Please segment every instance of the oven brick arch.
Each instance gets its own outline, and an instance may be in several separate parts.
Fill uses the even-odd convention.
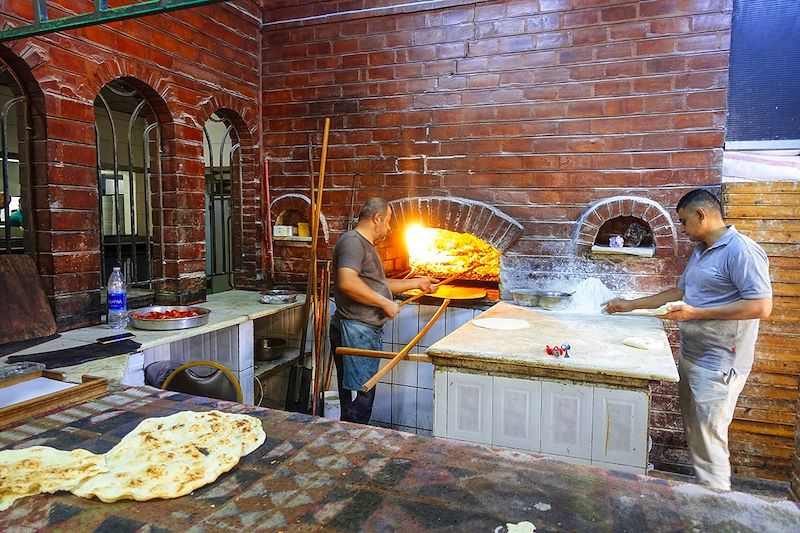
[[[655,257],[677,257],[678,253],[677,240],[677,230],[672,218],[663,206],[653,200],[647,198],[634,196],[613,196],[599,201],[589,206],[578,220],[572,241],[574,245],[574,254],[579,255],[589,253],[600,229],[604,223],[612,219],[620,217],[633,216],[647,223],[653,233],[655,248]]]
[[[410,197],[388,202],[393,209],[392,228],[394,234],[398,234],[397,229],[416,222],[428,227],[448,230],[461,233],[469,233],[478,237],[503,252],[511,246],[524,232],[523,226],[518,222],[491,205],[483,202],[457,197],[448,197],[428,196],[426,197]]]

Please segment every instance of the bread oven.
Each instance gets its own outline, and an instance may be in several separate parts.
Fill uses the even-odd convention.
[[[511,246],[523,233],[523,226],[491,205],[482,202],[456,197],[413,197],[390,202],[393,211],[392,230],[389,237],[378,246],[388,277],[398,277],[428,275],[443,279],[457,274],[459,282],[471,284],[482,284],[495,288],[499,285],[502,253]]]

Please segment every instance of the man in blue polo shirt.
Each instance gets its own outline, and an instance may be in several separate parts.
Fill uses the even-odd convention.
[[[614,299],[605,304],[605,310],[611,313],[658,307],[667,304],[668,313],[659,318],[678,322],[681,335],[679,370],[679,399],[690,456],[699,483],[720,491],[730,491],[730,469],[728,445],[728,428],[732,420],[736,403],[752,367],[759,320],[770,315],[772,308],[772,294],[767,256],[762,248],[751,239],[738,233],[734,226],[727,226],[723,219],[721,206],[716,197],[706,190],[698,189],[688,193],[678,202],[677,213],[684,232],[690,240],[697,243],[677,286],[652,296],[632,300]]]

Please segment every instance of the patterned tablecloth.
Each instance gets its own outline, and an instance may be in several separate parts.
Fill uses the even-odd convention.
[[[0,531],[105,531],[119,533],[138,531],[365,531],[410,533],[416,531],[503,532],[506,524],[530,520],[540,531],[800,531],[800,509],[789,501],[769,501],[740,493],[721,495],[690,485],[592,467],[571,465],[530,453],[424,437],[394,431],[143,388],[131,388],[70,409],[54,413],[0,433],[0,445],[4,448],[45,445],[63,449],[81,448],[103,454],[146,417],[167,415],[184,410],[208,410],[214,408],[262,418],[268,438],[262,447],[242,459],[239,465],[210,485],[182,498],[142,502],[126,501],[108,504],[63,493],[22,498],[0,515]]]

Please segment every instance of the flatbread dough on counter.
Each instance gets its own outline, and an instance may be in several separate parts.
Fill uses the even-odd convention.
[[[623,344],[632,347],[647,350],[652,350],[659,349],[663,347],[662,341],[649,337],[637,336],[626,337],[622,342]]]
[[[517,319],[507,318],[483,318],[481,319],[474,319],[471,321],[475,326],[487,329],[502,330],[511,330],[524,329],[529,327],[529,324],[525,321]]]
[[[165,417],[145,419],[106,454],[96,455],[81,449],[66,451],[40,446],[16,450],[0,451],[0,510],[7,508],[17,499],[34,494],[66,490],[85,498],[96,497],[105,502],[132,499],[141,501],[157,498],[173,498],[187,494],[198,488],[211,483],[238,464],[239,460],[259,447],[267,439],[260,419],[252,416],[215,411],[201,412],[184,411]]]

